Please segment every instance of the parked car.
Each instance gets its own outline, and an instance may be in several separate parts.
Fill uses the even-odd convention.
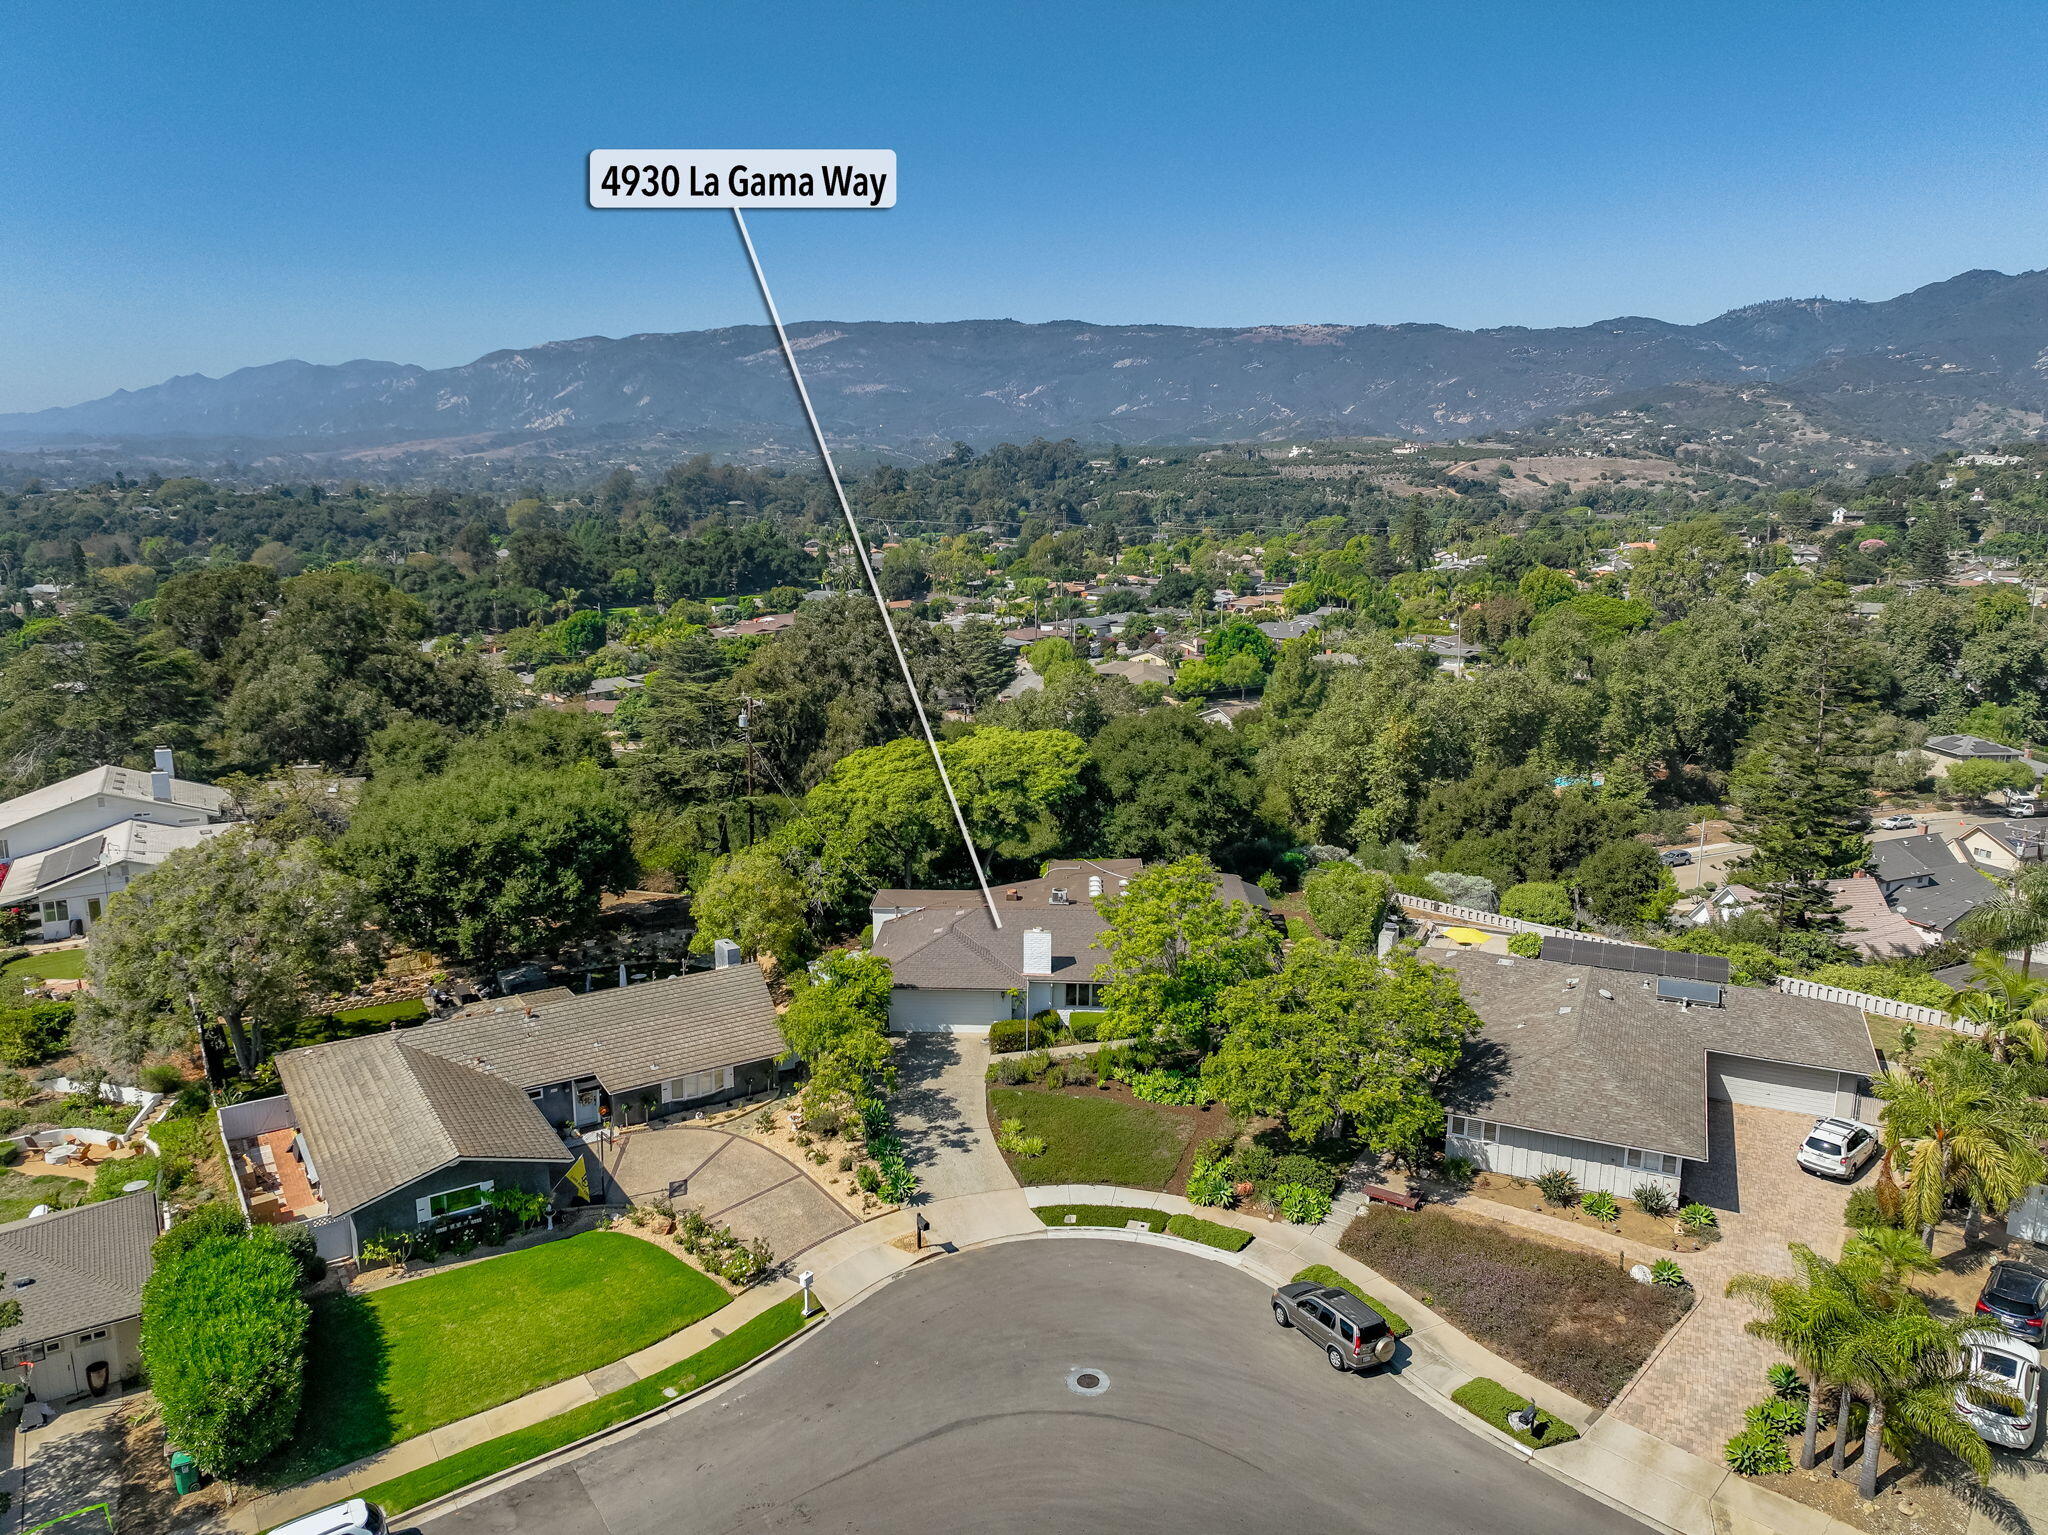
[[[357,1498],[295,1519],[273,1529],[269,1535],[385,1535],[387,1527],[385,1516],[378,1506]]]
[[[1676,867],[1690,865],[1694,860],[1692,852],[1684,849],[1667,849],[1659,854],[1659,860],[1665,867]]]
[[[1995,1331],[1969,1333],[1965,1339],[1970,1351],[1968,1380],[1956,1389],[1955,1403],[1959,1413],[1986,1442],[2021,1451],[2031,1448],[2039,1428],[2041,1375],[2039,1350],[2034,1346]]]
[[[2001,1261],[1993,1264],[1975,1307],[1977,1314],[1989,1317],[2007,1332],[2025,1341],[2040,1345],[2048,1326],[2048,1271],[2034,1265],[2015,1261]]]
[[[2038,800],[2034,795],[2014,793],[2007,796],[2004,807],[2008,816],[2015,818],[2031,818],[2042,814]]]
[[[1890,830],[1912,830],[1919,824],[1915,816],[1907,814],[1893,814],[1878,819],[1875,824],[1879,829]]]
[[[1879,1151],[1878,1133],[1872,1126],[1851,1120],[1829,1117],[1818,1121],[1798,1149],[1797,1160],[1805,1170],[1844,1181],[1852,1181]]]
[[[1391,1361],[1398,1345],[1386,1321],[1373,1309],[1346,1291],[1305,1281],[1286,1284],[1273,1291],[1272,1308],[1277,1324],[1296,1329],[1323,1348],[1330,1366],[1339,1371],[1359,1371]]]

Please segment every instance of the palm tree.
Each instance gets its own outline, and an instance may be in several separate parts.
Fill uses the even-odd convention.
[[[1955,1394],[1968,1380],[1969,1348],[1964,1338],[1980,1325],[1969,1315],[1944,1320],[1931,1314],[1916,1295],[1904,1294],[1891,1309],[1871,1312],[1865,1323],[1840,1345],[1834,1365],[1868,1404],[1869,1411],[1859,1467],[1859,1496],[1868,1501],[1876,1496],[1880,1447],[1889,1439],[1894,1454],[1902,1458],[1919,1440],[1938,1445],[1969,1465],[1982,1483],[1991,1473],[1991,1460],[1986,1444],[1956,1410]],[[1846,1428],[1846,1417],[1838,1430],[1838,1444]]]
[[[2048,1165],[2037,1143],[2048,1130],[2048,1113],[2016,1083],[2013,1070],[1973,1044],[1952,1040],[1929,1058],[1918,1072],[1894,1066],[1872,1089],[1886,1103],[1881,1115],[1886,1158],[1905,1173],[1904,1212],[1931,1251],[1934,1231],[1951,1196],[1962,1194],[1974,1212],[2001,1214],[2033,1184],[2048,1176]]]
[[[1964,921],[1961,932],[1968,941],[1986,943],[2002,952],[2017,948],[2022,951],[2021,973],[2030,978],[2033,946],[2048,940],[2048,866],[2038,863],[2020,868],[2000,884],[1999,894],[1978,906]]]
[[[2005,1062],[2019,1055],[2035,1062],[2048,1061],[2048,1039],[2034,1015],[2048,994],[2048,981],[2039,981],[2013,966],[1995,949],[1978,952],[1973,964],[1977,989],[1960,994],[1956,1011],[1982,1028],[1984,1042],[1998,1060]]]

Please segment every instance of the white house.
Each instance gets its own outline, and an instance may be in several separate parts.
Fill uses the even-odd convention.
[[[175,778],[172,751],[158,747],[151,773],[111,766],[95,768],[0,804],[0,907],[34,907],[46,940],[88,931],[101,915],[105,897],[123,888],[175,851],[222,830],[229,796],[219,788]]]
[[[977,890],[879,890],[871,897],[872,950],[892,963],[891,1029],[896,1031],[984,1033],[994,1021],[1054,1010],[1097,1007],[1102,987],[1094,972],[1109,956],[1096,943],[1108,924],[1094,904],[1101,896],[1118,894],[1145,866],[1136,859],[1080,860],[1051,863],[1042,877],[994,889],[1003,924],[996,928]],[[1219,894],[1263,912],[1268,904],[1264,893],[1234,875],[1219,879]]]
[[[37,1399],[51,1404],[83,1396],[106,1396],[140,1374],[140,1295],[152,1268],[152,1245],[162,1229],[156,1196],[144,1191],[0,1225],[0,1271],[8,1275],[8,1296],[21,1304],[21,1321],[0,1335],[0,1380],[27,1385]]]
[[[1570,1172],[1581,1188],[1630,1196],[1640,1184],[1654,1183],[1679,1196],[1686,1165],[1734,1154],[1732,1145],[1712,1145],[1710,1100],[1812,1115],[1852,1114],[1877,1063],[1862,1016],[1853,1008],[1763,989],[1670,980],[1637,972],[1465,951],[1428,955],[1456,973],[1462,995],[1484,1024],[1447,1096],[1447,1152],[1489,1170],[1529,1179],[1556,1168]]]

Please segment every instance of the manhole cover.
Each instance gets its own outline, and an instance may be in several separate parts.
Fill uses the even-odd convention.
[[[1100,1395],[1108,1389],[1110,1382],[1106,1374],[1098,1369],[1082,1367],[1069,1372],[1066,1383],[1069,1389],[1077,1394],[1088,1396]]]

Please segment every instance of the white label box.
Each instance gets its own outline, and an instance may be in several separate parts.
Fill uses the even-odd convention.
[[[893,150],[742,150],[702,149],[630,150],[593,150],[588,157],[588,202],[595,209],[640,208],[769,209],[869,209],[894,207],[897,191],[896,156]]]

